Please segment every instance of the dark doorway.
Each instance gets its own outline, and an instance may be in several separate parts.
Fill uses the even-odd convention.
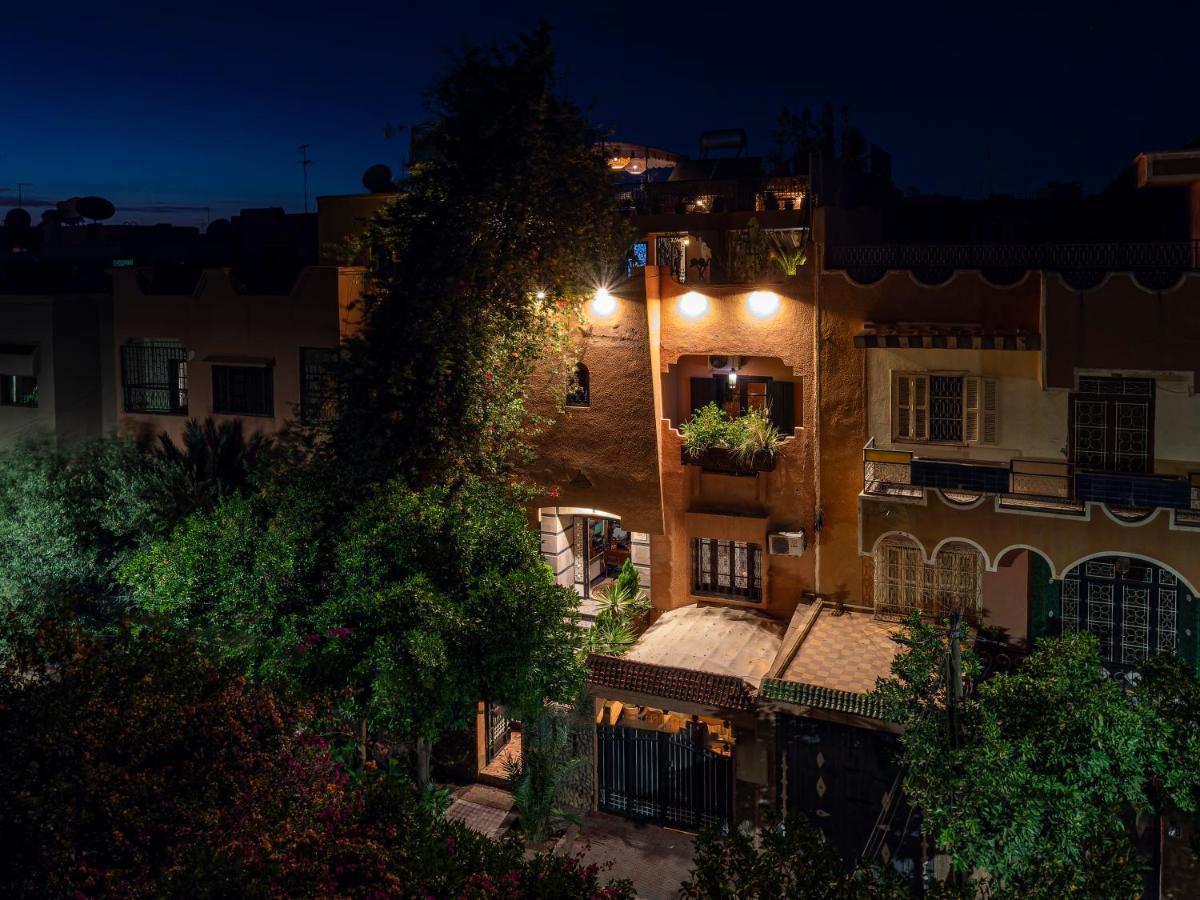
[[[1071,394],[1069,433],[1070,459],[1077,469],[1096,471],[1142,474],[1152,473],[1153,467],[1153,447],[1155,383],[1154,379],[1080,376],[1078,391]]]
[[[922,865],[920,816],[907,802],[900,786],[900,772],[897,762],[898,738],[890,733],[790,715],[777,716],[778,763],[777,779],[779,808],[787,812],[799,812],[824,832],[850,867],[860,860],[875,861],[891,867],[910,881],[920,880]]]

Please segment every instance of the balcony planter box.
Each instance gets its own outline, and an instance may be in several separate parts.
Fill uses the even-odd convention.
[[[776,464],[776,454],[760,452],[746,465],[741,464],[729,450],[718,448],[709,449],[696,456],[690,455],[686,447],[681,447],[681,459],[683,464],[697,466],[706,472],[739,476],[756,476],[759,472],[774,471]]]

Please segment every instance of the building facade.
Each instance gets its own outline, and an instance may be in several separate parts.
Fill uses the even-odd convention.
[[[854,244],[854,215],[810,202],[804,179],[767,179],[741,163],[729,180],[677,166],[671,178],[620,190],[640,231],[627,278],[606,287],[576,330],[587,402],[572,402],[544,438],[533,474],[546,492],[530,509],[555,578],[580,594],[582,611],[627,557],[635,564],[653,605],[651,623],[628,654],[590,660],[595,712],[595,805],[601,809],[690,828],[715,820],[762,821],[767,811],[798,806],[824,826],[848,858],[868,854],[913,875],[922,862],[916,814],[903,801],[893,755],[895,732],[868,694],[895,656],[897,622],[914,609],[931,618],[962,612],[990,669],[1009,668],[1039,637],[1086,630],[1098,637],[1106,666],[1118,678],[1150,653],[1171,651],[1196,668],[1200,607],[1200,402],[1194,384],[1200,337],[1199,152],[1138,159],[1134,172],[1168,172],[1191,229],[1153,240],[895,245]],[[680,426],[711,401],[733,417],[756,405],[767,409],[784,439],[769,463],[747,465],[684,453]],[[795,268],[779,250],[804,245],[806,260]],[[1155,190],[1151,174],[1129,190]]]

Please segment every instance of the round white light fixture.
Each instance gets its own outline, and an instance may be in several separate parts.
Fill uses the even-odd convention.
[[[617,305],[616,300],[606,288],[600,288],[595,293],[591,302],[591,307],[593,314],[599,317],[606,317],[612,315],[616,310]]]
[[[691,319],[695,319],[701,316],[708,310],[709,304],[708,298],[701,294],[695,291],[689,291],[680,298],[678,306],[680,313],[685,317]]]
[[[646,165],[644,159],[635,157],[623,168],[626,173],[634,175],[641,175],[646,169]]]
[[[749,296],[747,302],[749,310],[754,317],[762,319],[773,315],[780,309],[780,298],[776,293],[769,291],[754,291]]]
[[[547,295],[544,290],[538,290],[535,295],[537,300],[545,300]]]

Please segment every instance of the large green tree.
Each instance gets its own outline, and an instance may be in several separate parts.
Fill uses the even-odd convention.
[[[7,752],[0,756],[0,892],[4,897],[185,898],[400,897],[615,898],[632,896],[627,884],[600,884],[598,868],[548,853],[528,858],[516,839],[495,841],[439,816],[437,807],[389,769],[346,770],[339,751],[307,728],[309,715],[250,682],[170,625],[122,627],[102,638],[61,617],[9,636],[15,652],[0,666],[0,732]]]
[[[567,325],[582,299],[615,275],[614,264],[624,258],[626,234],[613,200],[609,177],[595,143],[601,135],[562,92],[548,29],[544,27],[506,47],[467,48],[427,94],[429,120],[414,129],[414,159],[400,196],[377,213],[358,245],[368,270],[363,332],[348,342],[341,372],[338,413],[332,422],[333,476],[357,484],[377,483],[400,473],[414,487],[454,479],[462,472],[501,473],[540,424],[525,408],[529,376],[540,360],[565,377]]]
[[[1185,733],[1184,718],[1168,719],[1142,694],[1129,692],[1104,672],[1094,636],[1082,634],[1040,642],[1015,673],[994,675],[970,690],[976,669],[968,653],[965,666],[966,691],[953,727],[948,713],[946,631],[915,619],[909,620],[904,652],[894,661],[892,677],[881,682],[878,690],[903,728],[906,793],[923,812],[926,827],[936,845],[949,853],[959,872],[985,871],[991,896],[1059,897],[1069,893],[1107,897],[1131,896],[1139,890],[1142,864],[1126,827],[1132,816],[1156,812],[1164,796],[1192,810],[1200,771],[1194,758],[1178,752],[1195,742],[1195,729]]]

